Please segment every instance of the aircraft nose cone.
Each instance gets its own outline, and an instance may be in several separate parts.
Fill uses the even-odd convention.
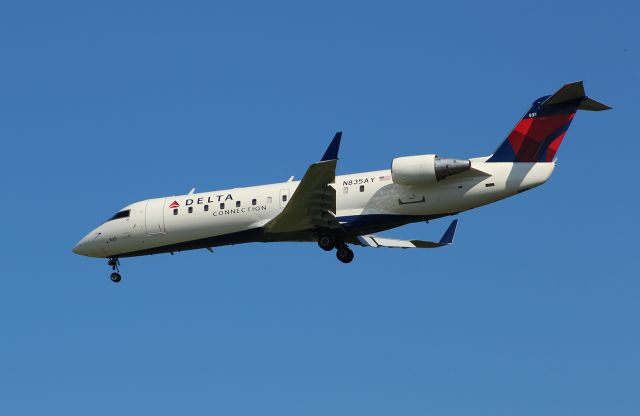
[[[101,233],[96,233],[94,232],[89,234],[82,239],[72,248],[72,252],[79,255],[91,257],[104,257],[104,253],[102,251],[101,242],[98,238]]]
[[[86,237],[82,239],[72,248],[72,252],[76,254],[81,255],[87,256],[89,255],[89,251],[87,245],[87,239]]]

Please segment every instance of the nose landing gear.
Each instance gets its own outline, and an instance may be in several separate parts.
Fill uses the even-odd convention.
[[[118,258],[116,257],[110,257],[108,261],[108,265],[112,268],[113,271],[110,276],[111,282],[112,280],[115,284],[121,281],[121,276],[119,272],[119,265],[120,263]]]

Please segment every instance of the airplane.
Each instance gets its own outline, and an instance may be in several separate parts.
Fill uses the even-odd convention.
[[[467,159],[444,158],[434,154],[395,157],[388,169],[335,176],[342,133],[336,133],[319,162],[310,165],[300,181],[290,180],[279,183],[198,193],[193,188],[189,194],[143,200],[126,206],[81,239],[73,249],[75,254],[106,259],[112,270],[111,281],[118,283],[121,279],[119,267],[121,258],[184,251],[255,242],[315,242],[325,251],[336,251],[336,258],[343,263],[352,262],[354,254],[349,245],[373,248],[436,248],[452,244],[458,220],[454,218],[439,241],[403,240],[379,236],[377,233],[411,223],[432,220],[453,215],[516,195],[545,183],[550,177],[556,165],[556,154],[577,110],[602,111],[611,108],[586,96],[582,80],[565,85],[553,94],[541,97],[535,101],[492,155]]]

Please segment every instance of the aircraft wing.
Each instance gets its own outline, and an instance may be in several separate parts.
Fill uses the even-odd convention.
[[[336,192],[334,186],[338,153],[342,132],[337,132],[321,160],[309,166],[300,183],[282,212],[264,226],[266,232],[273,233],[282,233],[312,230],[321,228],[328,229],[337,229],[342,228],[335,216],[336,208]]]
[[[394,248],[436,248],[452,244],[458,221],[456,218],[449,226],[442,237],[439,242],[435,242],[418,240],[404,240],[394,239],[369,235],[361,236],[357,237],[360,244],[365,247],[372,247],[377,248],[381,247]]]

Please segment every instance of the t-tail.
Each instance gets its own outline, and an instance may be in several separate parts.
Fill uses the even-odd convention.
[[[555,156],[577,110],[598,111],[607,110],[611,108],[586,96],[582,80],[565,85],[552,95],[539,98],[534,102],[529,110],[517,124],[504,141],[486,162],[550,162],[554,160]]]

